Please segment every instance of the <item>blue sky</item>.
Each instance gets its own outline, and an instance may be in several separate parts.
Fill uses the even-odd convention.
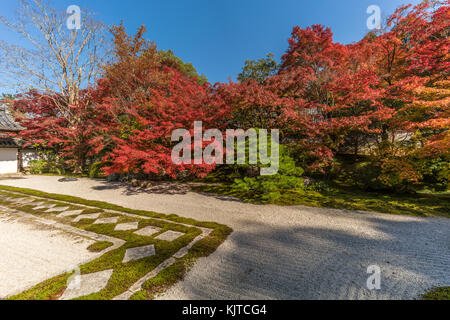
[[[366,10],[369,5],[379,5],[382,11],[382,15],[387,16],[401,4],[410,3],[416,4],[420,0],[310,0],[189,0],[52,0],[53,6],[62,10],[74,4],[97,13],[98,19],[109,25],[116,24],[123,20],[128,32],[133,34],[142,23],[148,28],[146,38],[155,41],[159,49],[171,49],[184,61],[193,63],[199,73],[205,74],[211,82],[225,82],[230,77],[234,80],[241,69],[246,59],[259,59],[271,51],[279,59],[287,48],[287,42],[293,26],[305,27],[314,24],[322,24],[332,28],[336,42],[349,43],[360,40],[367,32],[366,21],[368,17]],[[17,6],[17,0],[2,0],[1,15],[11,18]],[[4,27],[0,27],[0,40],[15,41],[15,36],[7,33]]]

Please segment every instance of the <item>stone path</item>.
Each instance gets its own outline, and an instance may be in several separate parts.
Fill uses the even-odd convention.
[[[134,230],[138,229],[138,222],[132,222],[130,223],[123,223],[117,224],[114,230],[117,231],[125,231]],[[141,231],[145,229],[144,227]]]
[[[161,230],[162,229],[157,227],[151,226],[147,226],[149,227],[146,227],[134,232],[134,234],[142,236],[151,236],[155,234],[160,232]]]
[[[146,246],[138,247],[126,249],[125,255],[123,261],[121,262],[126,263],[135,260],[155,255],[155,249],[154,245],[150,245]]]
[[[117,224],[119,218],[118,217],[115,217],[111,218],[106,218],[98,219],[94,221],[94,224]]]
[[[115,249],[124,244],[122,240],[85,231],[52,221],[41,219],[26,213],[0,206],[0,226],[2,230],[0,238],[0,252],[11,254],[3,258],[0,267],[2,276],[0,290],[0,297],[5,297],[25,290],[35,284],[65,272],[71,272],[79,266],[95,259],[107,252]],[[92,253],[82,250],[83,256],[74,250],[80,247],[84,248],[94,241],[109,241],[113,245],[100,253]],[[10,276],[14,275],[28,280],[17,281],[15,286],[9,283],[15,279]],[[70,242],[60,250],[54,246],[56,241],[60,247],[60,242]],[[51,229],[42,228],[42,225],[51,225]],[[45,268],[45,276],[41,275],[41,268]],[[61,269],[61,264],[66,267]]]
[[[109,280],[113,273],[113,269],[103,271],[94,273],[80,275],[76,275],[70,280],[67,288],[59,300],[69,300],[88,295],[99,291],[106,287]]]
[[[82,197],[87,199],[105,201],[131,208],[178,215],[204,221],[213,221],[227,225],[234,229],[233,233],[211,256],[198,260],[183,281],[179,282],[159,298],[164,299],[414,299],[433,286],[450,286],[450,219],[438,218],[422,218],[343,210],[313,208],[300,206],[290,207],[264,206],[247,204],[228,197],[205,195],[187,191],[165,193],[160,191],[150,192],[136,192],[116,183],[85,179],[65,184],[56,182],[60,177],[31,176],[18,180],[3,180],[2,184]],[[381,269],[381,290],[369,291],[366,286],[367,268],[372,265],[378,265]],[[174,185],[170,190],[180,190],[179,185]]]
[[[154,239],[171,242],[181,237],[184,233],[172,230],[166,230],[153,226],[145,226],[139,229],[139,221],[168,221],[163,219],[129,214],[124,212],[111,210],[94,213],[84,213],[85,210],[100,209],[93,207],[69,203],[70,207],[61,205],[62,201],[55,203],[51,200],[32,196],[20,197],[21,193],[0,191],[0,199],[2,203],[0,207],[0,218],[1,213],[16,217],[20,217],[58,229],[63,230],[92,240],[112,242],[112,246],[90,257],[90,261],[103,255],[107,252],[114,250],[123,245],[126,241],[112,237],[84,230],[68,225],[65,219],[69,218],[69,223],[78,223],[82,221],[93,221],[91,225],[114,225],[114,231],[128,231],[133,232],[137,235],[149,238],[156,234],[161,233]],[[114,271],[113,269],[80,275],[76,266],[82,266],[79,262],[74,268],[72,264],[72,269],[63,271],[70,271],[75,268],[75,274],[69,278],[67,287],[59,299],[68,300],[96,293],[104,289],[107,285]],[[151,244],[128,248],[125,251],[122,263],[127,264],[131,262],[148,258],[157,254],[155,246]],[[159,271],[175,262],[174,258],[170,257],[135,283],[124,293],[116,299],[128,299],[134,293],[140,290],[143,283],[152,277],[156,276]],[[200,228],[201,234],[185,247],[176,252],[176,257],[179,258],[188,253],[189,249],[198,241],[208,235],[213,230],[206,228]],[[121,217],[138,219],[138,221],[119,223]],[[8,277],[9,269],[0,269],[2,276]],[[22,212],[21,207],[26,207],[31,213]],[[12,295],[12,291],[7,288],[6,295]],[[53,215],[42,217],[40,212]],[[117,216],[111,217],[101,217],[105,214]],[[178,223],[180,225],[191,227],[190,225]],[[21,286],[21,291],[25,290],[25,286]],[[73,204],[78,209],[72,209]],[[23,261],[16,261],[19,265]],[[24,257],[14,257],[17,258],[24,259]],[[33,212],[39,213],[34,216]],[[89,262],[84,259],[83,263]]]
[[[169,241],[173,241],[180,237],[184,235],[184,234],[180,232],[174,231],[169,230],[161,234],[154,238],[161,240]]]

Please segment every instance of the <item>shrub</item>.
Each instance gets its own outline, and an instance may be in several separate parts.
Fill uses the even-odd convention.
[[[378,159],[374,158],[359,162],[350,165],[346,165],[343,171],[344,179],[345,183],[355,186],[365,191],[376,191],[402,193],[414,193],[421,185],[422,175],[416,164],[407,158],[392,158]]]
[[[266,202],[272,202],[280,198],[283,191],[303,188],[303,181],[300,177],[287,176],[279,174],[271,176],[262,176],[254,178],[245,177],[244,179],[236,179],[231,188],[234,193],[243,193],[253,198],[257,198]]]
[[[94,162],[96,163],[92,163],[89,168],[89,178],[103,178],[104,176],[104,175],[101,169],[102,169],[102,162]]]
[[[49,152],[45,153],[40,153],[40,155],[43,159],[29,161],[29,169],[31,174],[46,174],[48,173],[61,175],[65,173],[64,165],[61,159]]]
[[[331,187],[330,186],[327,182],[323,181],[313,181],[307,186],[305,186],[305,190],[319,192],[327,192],[331,191]]]
[[[302,176],[304,171],[301,167],[297,167],[294,159],[290,157],[286,149],[283,145],[280,145],[280,149],[279,170],[277,174],[273,175],[250,177],[246,177],[239,179],[235,179],[231,187],[233,193],[242,195],[248,198],[253,198],[261,200],[265,202],[273,202],[281,197],[283,191],[298,189],[303,189],[304,187]],[[257,165],[258,169],[263,166]],[[248,165],[242,165],[240,166],[248,167]]]
[[[435,159],[422,159],[417,163],[420,165],[421,171],[423,175],[423,181],[426,186],[435,191],[444,191],[448,190],[449,183],[450,179],[450,162],[442,157]]]
[[[393,159],[383,159],[380,165],[381,169],[381,173],[377,180],[384,187],[389,190],[400,193],[413,192],[417,189],[420,184],[420,180],[422,179],[422,175],[418,171],[413,163],[409,159],[403,158],[395,158]]]
[[[41,174],[46,173],[48,166],[46,161],[44,160],[33,160],[29,162],[29,169],[31,174]]]

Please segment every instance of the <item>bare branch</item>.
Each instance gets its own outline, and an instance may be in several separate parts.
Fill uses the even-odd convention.
[[[0,22],[21,37],[27,44],[22,47],[16,44],[0,41],[0,86],[11,88],[19,92],[25,92],[33,89],[45,94],[59,96],[65,105],[61,105],[61,110],[68,109],[62,114],[68,114],[69,105],[78,104],[79,91],[93,85],[101,73],[101,66],[105,64],[110,55],[109,42],[107,38],[109,33],[107,27],[93,19],[93,14],[85,10],[81,12],[81,30],[69,30],[66,25],[68,16],[64,10],[60,12],[51,8],[42,0],[18,0],[19,6],[14,21],[10,21],[4,17],[0,17]]]

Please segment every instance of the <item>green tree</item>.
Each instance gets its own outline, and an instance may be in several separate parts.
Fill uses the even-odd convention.
[[[187,63],[183,62],[180,58],[174,55],[173,51],[169,49],[168,51],[160,50],[158,51],[162,64],[163,64],[176,69],[183,74],[191,78],[196,78],[198,83],[201,85],[209,81],[205,75],[199,75],[197,71],[191,63]]]
[[[274,56],[272,53],[268,53],[265,59],[260,59],[256,61],[254,60],[246,60],[243,69],[242,67],[242,71],[238,76],[238,81],[243,82],[250,80],[255,80],[262,84],[264,83],[266,79],[277,74],[279,69],[279,64],[274,60]]]
[[[0,97],[0,100],[14,100],[15,96],[15,95],[8,93],[2,93]]]

